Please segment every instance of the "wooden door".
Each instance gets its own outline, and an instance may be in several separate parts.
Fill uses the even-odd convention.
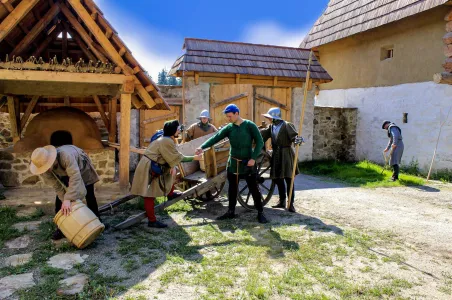
[[[246,119],[253,120],[253,89],[252,85],[244,84],[231,84],[229,85],[212,85],[210,89],[210,111],[212,119],[212,123],[217,127],[227,124],[228,122],[223,113],[223,111],[228,104],[235,104],[239,107],[242,118]]]
[[[267,113],[270,108],[275,107],[280,107],[282,114],[282,119],[291,122],[291,100],[292,88],[266,87],[255,87],[254,100],[254,113],[255,111],[254,119],[255,123],[259,125],[264,121],[268,124],[268,120],[261,115]]]
[[[171,111],[166,111],[142,110],[140,116],[140,146],[145,147],[149,144],[149,140],[155,132],[163,128],[164,123],[169,120],[177,119],[181,123],[181,106],[170,106]]]

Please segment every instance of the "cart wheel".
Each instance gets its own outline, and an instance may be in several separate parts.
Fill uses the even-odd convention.
[[[220,196],[223,189],[225,185],[225,181],[223,182],[218,184],[216,187],[202,195],[197,197],[196,199],[203,201],[211,201]]]
[[[263,201],[263,206],[265,206],[270,200],[273,194],[275,187],[275,183],[270,177],[270,162],[271,156],[263,149],[256,162],[257,166],[257,178],[258,186],[262,195]],[[237,200],[242,206],[250,210],[255,209],[254,202],[245,180],[240,180],[238,190],[238,196]]]

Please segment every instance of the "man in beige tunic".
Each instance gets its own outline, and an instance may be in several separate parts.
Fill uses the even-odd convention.
[[[187,142],[212,133],[217,132],[217,128],[212,124],[210,123],[211,119],[208,110],[203,110],[198,118],[200,122],[192,124],[186,131],[185,141]]]
[[[99,217],[98,206],[94,192],[94,184],[100,180],[88,155],[81,149],[72,145],[66,145],[56,148],[50,145],[44,147],[35,149],[32,154],[30,168],[31,173],[35,175],[41,175],[47,184],[51,185],[54,188],[57,195],[55,203],[55,214],[61,210],[65,216],[71,214],[71,202],[86,198],[87,206],[95,215]],[[57,240],[64,237],[63,233],[58,229],[52,235],[52,240]],[[62,182],[66,187],[62,187]]]
[[[131,189],[131,193],[135,195],[141,195],[144,199],[144,204],[148,219],[148,226],[156,228],[165,228],[167,225],[156,220],[154,208],[155,204],[155,197],[168,196],[168,201],[177,197],[182,193],[174,191],[174,178],[176,174],[176,166],[181,162],[189,162],[194,160],[199,160],[201,156],[185,156],[179,152],[175,141],[180,133],[179,122],[175,120],[165,122],[163,130],[163,136],[150,143],[139,163],[136,169]]]

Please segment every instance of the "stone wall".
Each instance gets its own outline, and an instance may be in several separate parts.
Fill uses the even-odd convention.
[[[323,107],[317,106],[314,108],[313,133],[313,149],[312,160],[330,160],[351,161],[355,161],[356,157],[356,137],[357,115],[357,108],[343,108]]]
[[[185,109],[185,117],[184,124],[192,124],[200,121],[197,118],[202,110],[210,108],[210,84],[201,82],[197,85],[196,85],[193,77],[187,77],[185,83],[185,98],[186,102]]]
[[[315,94],[314,90],[310,90],[312,91],[308,91],[304,118],[303,123],[303,130],[301,136],[305,139],[305,143],[300,147],[299,154],[299,161],[308,161],[312,160],[313,146],[313,130],[314,108],[314,102]],[[292,110],[291,114],[292,122],[298,130],[299,126],[303,100],[304,96],[304,88],[292,88]]]
[[[164,85],[159,85],[160,92],[166,100],[166,98],[182,98],[183,90],[182,91],[182,86]]]
[[[36,176],[30,173],[29,168],[31,152],[13,153],[8,149],[0,151],[0,182],[6,187],[17,187],[21,186],[26,187],[44,187],[45,184],[40,176]],[[115,150],[106,147],[105,149],[86,151],[92,161],[95,168],[100,178],[99,184],[111,183],[114,179],[115,173]]]
[[[417,162],[421,171],[428,171],[440,129],[440,123],[445,122],[440,138],[434,166],[434,170],[452,170],[452,120],[452,115],[446,122],[447,114],[451,106],[452,85],[436,84],[432,82],[405,84],[388,87],[362,88],[334,90],[322,90],[316,100],[316,105],[340,107],[352,107],[358,109],[357,117],[356,142],[356,160],[362,160],[366,159],[383,163],[382,151],[389,141],[385,131],[381,127],[384,120],[389,120],[396,123],[401,128],[405,147],[402,161],[402,165],[409,165],[413,162]],[[408,123],[403,123],[403,113],[408,113]]]

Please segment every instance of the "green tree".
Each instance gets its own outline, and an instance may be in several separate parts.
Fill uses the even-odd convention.
[[[158,73],[158,84],[161,85],[168,85],[167,71],[164,69],[162,69],[162,71]]]
[[[168,85],[178,85],[178,83],[176,77],[170,76],[168,76],[167,79]]]

